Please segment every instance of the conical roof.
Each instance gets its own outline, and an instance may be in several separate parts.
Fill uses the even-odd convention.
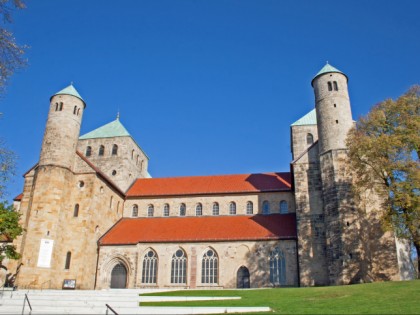
[[[308,113],[293,123],[291,126],[312,125],[316,125],[317,123],[316,112],[315,108]]]
[[[72,84],[70,84],[70,85],[56,93],[52,96],[51,96],[50,100],[53,96],[58,95],[70,95],[78,98],[84,103],[84,107],[86,107],[86,103],[85,102],[78,92]]]
[[[348,78],[347,75],[343,73],[343,72],[332,66],[327,62],[327,63],[314,77],[311,82],[311,85],[313,85],[313,81],[318,77],[324,74],[329,73],[340,73],[344,75],[348,82]]]
[[[79,139],[83,140],[84,139],[105,138],[118,137],[127,136],[131,136],[124,126],[121,123],[118,118],[117,119],[105,125],[85,134],[79,137]]]

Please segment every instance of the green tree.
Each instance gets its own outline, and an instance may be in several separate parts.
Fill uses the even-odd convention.
[[[394,231],[398,237],[411,241],[416,249],[418,260],[420,253],[420,117],[420,86],[415,86],[396,100],[388,99],[374,106],[367,116],[361,118],[350,132],[347,141],[350,159],[350,164],[355,176],[355,190],[360,193],[368,189],[372,189],[379,195],[382,205],[382,222],[385,229]],[[416,274],[420,275],[419,266]]]
[[[18,69],[26,65],[26,61],[23,56],[25,51],[26,46],[22,46],[18,45],[12,33],[4,27],[12,21],[11,14],[14,9],[21,9],[25,8],[24,1],[22,0],[0,0],[0,71],[0,93],[4,92],[5,86],[10,76]]]

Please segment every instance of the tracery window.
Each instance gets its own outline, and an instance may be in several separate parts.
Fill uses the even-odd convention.
[[[179,215],[181,216],[185,216],[186,214],[186,206],[183,202],[182,204],[181,202],[179,210]]]
[[[148,209],[147,213],[148,217],[153,217],[154,215],[154,207],[151,203],[149,206],[148,204]]]
[[[186,270],[187,264],[187,259],[185,253],[182,249],[178,249],[173,255],[172,257],[171,264],[171,283],[177,283],[184,284],[186,283],[187,269]]]
[[[231,202],[229,206],[229,214],[232,215],[236,214],[236,204],[235,202]]]
[[[283,200],[280,203],[280,212],[281,214],[285,214],[288,213],[288,205],[287,201]]]
[[[279,285],[285,285],[286,281],[285,272],[285,258],[283,252],[277,247],[272,251],[271,251],[269,259],[270,271],[270,282],[274,285],[278,286]]]
[[[99,156],[103,156],[104,154],[105,149],[103,145],[102,144],[99,148],[98,156],[99,154]]]
[[[215,215],[219,215],[219,205],[216,201],[214,204],[213,202],[212,214]]]
[[[200,203],[199,202],[196,206],[196,216],[202,216],[202,204]]]
[[[132,211],[132,217],[138,217],[138,206],[136,203],[134,206],[133,204]]]
[[[253,204],[250,200],[249,202],[248,200],[246,210],[246,214],[253,214]]]
[[[263,209],[263,214],[266,215],[270,214],[270,205],[268,201],[266,199],[263,203],[262,208],[263,208],[262,211]]]
[[[169,216],[169,211],[170,207],[169,209],[169,204],[164,204],[163,215],[164,216]]]
[[[212,249],[208,249],[204,254],[202,260],[202,277],[201,281],[202,283],[213,284],[217,284],[218,282],[218,257],[216,252]]]
[[[118,145],[114,144],[112,148],[112,155],[117,155],[118,153]]]
[[[86,157],[87,157],[91,156],[91,152],[92,150],[91,146],[87,146],[86,151]]]
[[[149,250],[145,255],[143,260],[142,277],[142,283],[151,284],[156,284],[157,280],[157,276],[158,260],[157,254],[152,250]]]

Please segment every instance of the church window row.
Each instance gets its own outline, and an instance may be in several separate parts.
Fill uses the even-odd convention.
[[[144,161],[142,160],[140,161],[140,156],[138,155],[139,154],[135,155],[135,151],[133,148],[131,155],[131,159],[134,160],[135,156],[136,156],[136,165],[139,165],[140,162],[140,171],[141,170],[143,169]]]
[[[98,156],[104,156],[105,152],[105,148],[104,145],[100,145],[98,151]],[[112,147],[111,155],[118,155],[118,145],[114,144]],[[90,157],[92,154],[92,148],[91,146],[87,146],[85,155],[86,157]]]
[[[76,105],[75,107],[74,105],[73,114],[79,116],[80,112],[80,107],[79,109]]]
[[[279,211],[282,215],[288,213],[288,205],[287,201],[283,200],[279,203]],[[262,213],[265,215],[271,214],[270,204],[266,199],[262,205]],[[195,216],[203,216],[203,207],[202,203],[197,203],[195,207]],[[212,206],[212,215],[214,216],[219,215],[220,206],[218,202],[214,202]],[[155,217],[154,205],[150,203],[147,207],[147,217]],[[236,202],[229,202],[229,215],[236,215]],[[249,215],[253,214],[253,202],[248,201],[246,205],[246,214]],[[165,203],[163,207],[163,216],[167,218],[170,214],[170,208],[169,204]],[[179,216],[186,216],[186,207],[185,203],[181,203],[179,207]],[[138,209],[139,209],[137,204],[132,205],[132,210],[131,217],[138,217],[139,214]]]
[[[334,82],[328,81],[328,91],[338,91],[338,86],[337,81],[332,81]]]
[[[286,261],[284,253],[277,246],[269,252],[268,263],[270,282],[275,286],[281,286],[286,284]],[[201,284],[218,284],[219,266],[219,258],[217,252],[211,248],[207,248],[201,258]],[[184,250],[180,248],[173,253],[171,260],[171,265],[170,282],[173,284],[187,284],[187,269],[188,261],[187,256]],[[159,261],[157,253],[153,249],[149,249],[143,258],[141,283],[146,284],[157,284],[157,280]]]
[[[56,111],[62,111],[63,109],[63,103],[62,102],[58,103],[58,102],[54,105],[56,105],[55,110]]]

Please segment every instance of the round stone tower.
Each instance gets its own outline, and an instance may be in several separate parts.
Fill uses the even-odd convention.
[[[347,83],[348,79],[346,75],[337,69],[327,63],[315,76],[312,81],[312,85],[314,89],[319,142],[319,152],[321,155],[329,150],[342,149],[346,148],[346,137],[353,124]]]
[[[71,85],[53,95],[50,99],[50,107],[40,155],[39,165],[42,166],[52,165],[72,169],[74,161],[76,148],[79,136],[81,123],[84,110],[86,106],[84,101],[74,87]]]

